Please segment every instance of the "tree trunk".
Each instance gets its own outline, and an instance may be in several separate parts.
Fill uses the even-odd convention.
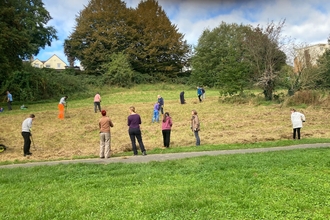
[[[274,83],[273,81],[268,81],[266,86],[265,87],[263,92],[265,97],[266,102],[267,101],[271,101],[273,97]]]

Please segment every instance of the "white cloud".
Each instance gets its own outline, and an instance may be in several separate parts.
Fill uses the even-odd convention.
[[[196,44],[199,37],[206,28],[212,29],[216,27],[223,21],[227,23],[249,24],[255,26],[258,24],[265,26],[268,22],[273,21],[276,23],[283,19],[287,19],[283,30],[283,34],[296,39],[301,42],[305,42],[310,44],[317,43],[326,43],[330,33],[330,3],[326,0],[307,0],[303,1],[299,0],[276,0],[272,1],[254,0],[159,0],[158,3],[164,10],[169,17],[173,24],[177,25],[179,31],[185,35],[185,38],[189,44]],[[52,43],[52,47],[42,50],[39,56],[45,60],[49,54],[53,55],[55,53],[67,62],[63,52],[63,42],[73,30],[75,23],[75,18],[79,11],[83,9],[84,5],[88,5],[89,0],[44,0],[45,6],[53,18],[49,23],[57,29],[60,40]],[[125,0],[127,7],[136,7],[141,0]]]

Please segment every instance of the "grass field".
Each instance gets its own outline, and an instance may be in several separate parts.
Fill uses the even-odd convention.
[[[99,91],[102,97],[101,107],[107,111],[115,126],[111,131],[111,147],[113,156],[132,155],[127,125],[128,107],[133,105],[142,118],[142,133],[144,143],[149,153],[155,152],[159,153],[170,152],[234,148],[244,148],[257,147],[261,144],[276,145],[283,145],[297,144],[290,139],[292,132],[289,107],[282,108],[280,104],[260,105],[252,102],[245,104],[225,104],[218,102],[219,96],[218,90],[206,89],[206,100],[199,104],[195,89],[174,85],[159,84],[148,86],[144,85],[128,89],[112,88],[108,90]],[[88,99],[74,100],[70,99],[70,93],[69,95],[67,112],[65,120],[58,120],[57,102],[29,104],[27,110],[20,110],[18,105],[14,106],[14,110],[10,112],[6,111],[0,114],[1,125],[0,130],[0,143],[8,145],[8,150],[0,154],[0,163],[19,163],[33,161],[67,159],[93,157],[98,157],[99,145],[98,121],[100,117],[100,113],[95,114],[93,110],[93,95]],[[300,143],[330,142],[329,113],[328,109],[312,107],[307,107],[303,109],[297,109],[305,114],[307,120],[302,129],[302,139]],[[165,111],[169,111],[174,123],[171,136],[171,149],[162,149],[161,125],[157,123],[151,123],[153,107],[159,93],[165,99]],[[22,152],[23,140],[21,133],[21,123],[31,112],[37,116],[33,123],[33,138],[35,145],[30,148],[34,155],[29,158],[24,157]],[[190,128],[191,109],[197,110],[201,123],[201,130],[200,134],[202,147],[193,147],[195,140]],[[184,90],[187,104],[183,105],[179,104],[179,93]]]
[[[0,169],[0,219],[30,220],[41,219],[159,219],[254,219],[330,219],[330,186],[329,182],[330,154],[329,148],[324,149],[312,149],[239,155],[207,156],[174,161],[156,162],[145,164],[112,164],[102,165],[80,164],[49,166],[40,166],[29,168]]]

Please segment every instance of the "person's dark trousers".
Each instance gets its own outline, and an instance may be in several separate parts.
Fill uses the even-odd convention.
[[[162,130],[163,137],[163,141],[164,147],[167,147],[168,148],[170,144],[170,136],[171,130]]]
[[[12,109],[11,105],[12,101],[9,101],[7,102],[8,110],[12,110]]]
[[[198,131],[194,131],[194,133],[196,140],[196,146],[199,146],[200,144],[200,140]]]
[[[164,114],[163,106],[160,106],[160,110],[161,114]]]
[[[202,102],[201,95],[198,95],[198,98],[200,102]]]
[[[101,109],[100,102],[94,102],[94,110],[96,114],[97,112],[97,107],[101,113]]]
[[[31,146],[30,132],[22,132],[22,135],[24,140],[24,144],[23,149],[24,155],[30,154],[30,144]]]
[[[133,152],[134,152],[134,155],[137,155],[138,153],[136,145],[136,138],[138,141],[139,145],[142,152],[145,152],[145,148],[142,140],[141,130],[138,128],[129,128],[129,135],[131,140]]]
[[[293,139],[296,139],[296,132],[297,134],[298,139],[300,139],[300,132],[301,128],[294,128],[293,131]]]
[[[181,104],[185,104],[184,94],[182,91],[180,94],[180,102]]]

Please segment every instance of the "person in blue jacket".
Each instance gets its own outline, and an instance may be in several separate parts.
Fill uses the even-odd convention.
[[[200,102],[202,102],[201,96],[203,95],[202,90],[202,88],[201,87],[197,87],[197,93],[199,101]]]
[[[7,92],[7,100],[8,110],[12,110],[11,104],[13,100],[12,96],[8,90]]]

